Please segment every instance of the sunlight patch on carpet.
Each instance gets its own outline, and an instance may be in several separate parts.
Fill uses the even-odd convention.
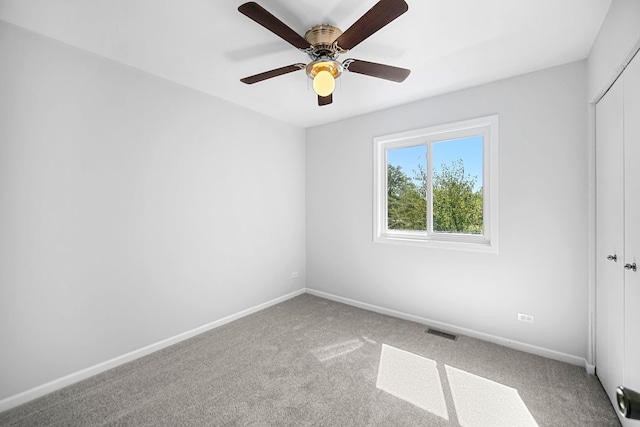
[[[538,427],[538,425],[521,398],[517,390],[507,386],[450,366],[445,365],[446,371],[459,423],[463,427],[510,427],[516,426],[523,427]]]
[[[444,419],[448,420],[448,413],[443,391],[435,361],[388,345],[383,343],[382,347],[376,385],[377,388]]]

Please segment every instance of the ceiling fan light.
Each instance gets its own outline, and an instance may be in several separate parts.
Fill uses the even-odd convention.
[[[333,75],[328,70],[322,70],[317,73],[313,79],[313,86],[314,90],[319,96],[324,97],[331,95],[335,88],[335,80]]]

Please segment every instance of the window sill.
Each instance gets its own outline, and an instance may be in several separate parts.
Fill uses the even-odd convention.
[[[498,253],[498,247],[497,243],[486,239],[482,236],[464,235],[432,235],[408,233],[390,233],[374,237],[374,243],[378,243],[429,248],[457,250],[486,253]]]

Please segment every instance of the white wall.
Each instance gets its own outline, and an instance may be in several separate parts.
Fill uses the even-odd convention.
[[[304,232],[304,129],[300,129],[18,28],[0,21],[0,264],[0,400],[99,363],[304,288],[305,249]],[[292,271],[300,272],[300,279],[291,280]]]
[[[600,95],[613,83],[613,79],[619,75],[622,70],[619,67],[625,58],[633,49],[637,49],[640,38],[640,0],[613,0],[590,53],[588,61],[589,83],[589,99],[591,100]]]
[[[437,97],[327,125],[307,129],[306,173],[307,181],[307,287],[334,295],[421,317],[582,358],[586,358],[587,336],[588,259],[588,187],[586,63],[582,61]],[[488,115],[499,113],[500,254],[491,254],[372,243],[372,139],[376,136]],[[535,315],[535,324],[525,324],[516,320],[518,312]]]

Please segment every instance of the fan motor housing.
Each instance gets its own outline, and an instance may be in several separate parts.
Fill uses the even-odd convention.
[[[339,28],[326,24],[321,24],[313,27],[306,32],[304,37],[313,47],[313,51],[312,58],[326,57],[333,58],[339,53],[344,53],[342,52],[338,52],[336,47],[334,44],[335,40],[343,33]]]

